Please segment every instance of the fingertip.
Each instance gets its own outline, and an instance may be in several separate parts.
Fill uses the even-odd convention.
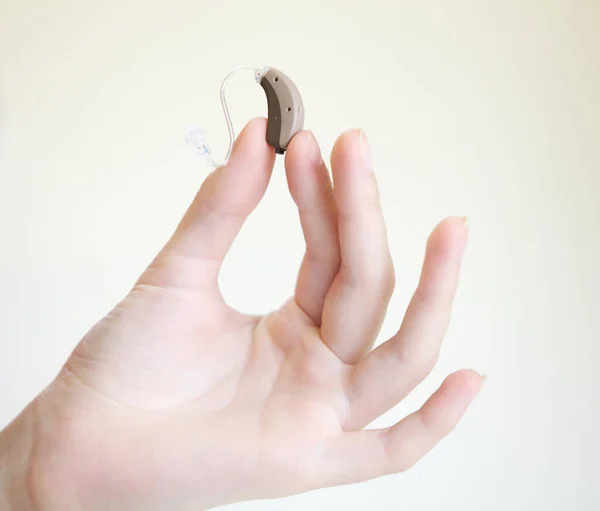
[[[267,119],[262,117],[258,117],[250,120],[244,127],[238,138],[241,141],[246,141],[246,139],[250,139],[256,143],[260,138],[261,145],[267,145],[266,139]]]
[[[475,396],[479,393],[485,381],[486,377],[471,369],[463,369],[453,373],[447,377],[442,386],[443,387],[452,389],[464,394]]]
[[[427,244],[428,251],[435,253],[448,254],[455,254],[461,257],[466,247],[468,236],[468,230],[466,217],[451,216],[446,218],[439,222],[433,230],[428,239]]]
[[[371,210],[380,216],[381,212],[380,198],[378,184],[372,168],[371,151],[367,138],[363,130],[359,129],[352,129],[343,133],[335,142],[331,155],[331,167],[334,184],[334,192],[339,210],[342,215],[353,215],[362,209]]]
[[[245,161],[250,158],[255,158],[263,160],[263,163],[274,160],[275,156],[274,149],[266,142],[267,118],[259,117],[250,120],[244,127],[236,139],[231,153],[230,162],[236,165],[241,161]]]
[[[264,117],[256,117],[249,120],[246,125],[244,129],[245,133],[257,133],[266,134],[267,124],[268,120]]]
[[[274,165],[275,153],[273,148],[266,142],[266,133],[267,119],[259,117],[250,120],[241,131],[237,138],[228,161],[224,166],[216,170],[203,184],[199,198],[203,204],[211,204],[212,209],[224,209],[246,217],[256,206],[261,199],[269,183]]]
[[[441,220],[435,227],[432,232],[432,236],[436,235],[441,233],[449,235],[460,235],[465,233],[468,229],[467,217],[462,216],[450,216]]]
[[[361,154],[364,144],[369,145],[365,134],[363,130],[359,128],[354,128],[345,131],[337,138],[332,149],[331,158],[332,167],[347,166],[348,163],[355,163],[356,160],[356,156]]]
[[[352,128],[346,130],[339,135],[334,144],[334,149],[337,147],[341,147],[342,145],[356,140],[361,137],[362,130],[359,128]]]
[[[433,431],[436,431],[440,438],[450,433],[460,421],[466,410],[479,393],[482,383],[482,377],[475,371],[468,369],[463,369],[448,376],[437,391],[431,396],[418,413],[420,413],[424,424]]]
[[[299,166],[305,167],[304,163],[315,164],[321,163],[322,159],[320,149],[315,137],[313,133],[309,130],[305,130],[298,133],[293,137],[288,146],[285,157],[286,166],[289,164],[295,168]]]

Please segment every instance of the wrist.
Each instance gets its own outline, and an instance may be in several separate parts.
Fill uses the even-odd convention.
[[[32,500],[29,485],[29,474],[31,463],[31,456],[33,444],[34,428],[33,415],[29,406],[0,433],[0,509],[8,511],[37,511]]]
[[[60,422],[56,418],[50,392],[46,391],[36,397],[13,422],[0,432],[0,511],[77,511],[81,509],[74,485],[77,474],[74,470],[64,443],[60,441]]]

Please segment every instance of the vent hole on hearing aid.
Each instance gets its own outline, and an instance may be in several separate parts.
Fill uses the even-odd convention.
[[[278,76],[277,78],[276,76],[274,79],[275,82],[278,82],[279,80]]]
[[[288,107],[287,110],[289,112],[293,109],[290,107]]]

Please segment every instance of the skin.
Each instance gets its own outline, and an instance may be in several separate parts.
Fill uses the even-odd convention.
[[[429,238],[420,281],[396,336],[372,349],[394,287],[394,274],[367,139],[361,130],[346,131],[337,141],[331,155],[332,183],[315,138],[307,131],[294,136],[284,160],[290,192],[297,205],[307,245],[294,296],[277,311],[262,317],[247,316],[232,309],[223,302],[217,283],[221,263],[243,223],[264,196],[276,157],[265,141],[266,120],[251,120],[238,138],[229,163],[208,176],[171,239],[139,279],[129,294],[83,338],[56,378],[0,435],[0,508],[8,510],[199,510],[245,500],[282,497],[323,487],[355,483],[407,470],[455,427],[481,387],[484,378],[470,369],[453,373],[419,410],[387,429],[363,429],[407,396],[433,369],[449,320],[468,232],[463,218],[447,218],[439,224]]]

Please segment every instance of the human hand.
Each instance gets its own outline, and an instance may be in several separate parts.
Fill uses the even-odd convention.
[[[314,137],[306,131],[295,136],[284,159],[290,191],[299,211],[307,246],[294,297],[277,311],[262,317],[251,317],[230,309],[221,298],[217,283],[221,263],[237,233],[266,190],[274,162],[274,151],[265,143],[265,120],[254,120],[241,133],[228,164],[209,175],[171,239],[122,302],[84,337],[54,382],[26,410],[31,433],[25,483],[32,510],[199,510],[245,500],[281,497],[322,487],[359,482],[408,469],[454,428],[482,385],[482,377],[468,369],[450,375],[422,408],[388,429],[363,429],[409,394],[431,371],[449,320],[467,234],[463,219],[449,218],[438,225],[429,239],[420,282],[397,335],[372,350],[394,286],[394,275],[367,140],[360,130],[341,135],[331,154],[333,186]]]

